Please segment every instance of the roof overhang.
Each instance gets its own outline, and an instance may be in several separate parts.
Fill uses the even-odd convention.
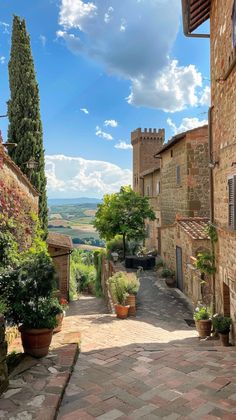
[[[210,16],[211,0],[182,0],[182,9],[183,21],[184,35],[189,36],[195,30],[203,23],[208,20]],[[209,34],[196,34],[194,36],[209,37]]]

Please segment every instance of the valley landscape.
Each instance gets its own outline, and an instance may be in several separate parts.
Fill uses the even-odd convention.
[[[56,232],[68,235],[70,235],[73,243],[75,247],[83,248],[85,245],[87,248],[94,247],[104,247],[104,242],[99,237],[99,236],[92,224],[100,200],[94,199],[79,198],[79,199],[48,199],[49,213],[49,219],[48,228],[49,232]]]

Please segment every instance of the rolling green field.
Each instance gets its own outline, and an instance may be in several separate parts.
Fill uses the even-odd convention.
[[[74,244],[84,244],[96,246],[102,246],[104,245],[95,229],[92,224],[97,208],[97,204],[95,203],[83,204],[70,204],[50,205],[49,208],[49,225],[48,223],[49,232],[51,231],[58,232],[63,234],[70,235]]]

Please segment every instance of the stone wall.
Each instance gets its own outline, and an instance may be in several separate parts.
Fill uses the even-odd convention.
[[[216,276],[217,310],[224,312],[224,302],[225,290],[229,287],[230,310],[230,314],[234,322],[234,335],[236,331],[236,231],[232,231],[228,225],[228,177],[232,175],[236,175],[236,142],[235,138],[236,116],[236,68],[235,63],[236,55],[236,51],[233,47],[232,36],[233,31],[232,20],[233,0],[227,0],[224,4],[219,0],[213,0],[211,6],[211,83],[212,121],[213,161],[219,161],[213,170],[214,196],[214,222],[217,227],[219,239],[217,246],[217,271]]]
[[[70,256],[68,252],[69,251],[61,248],[57,248],[49,245],[48,249],[49,251],[50,256],[53,258],[53,262],[55,267],[59,282],[60,297],[68,300],[69,298],[69,290],[70,268]],[[68,254],[69,255],[62,255],[64,254]]]
[[[0,394],[5,391],[8,385],[8,373],[6,361],[7,351],[7,343],[5,340],[5,323],[4,316],[0,314]]]

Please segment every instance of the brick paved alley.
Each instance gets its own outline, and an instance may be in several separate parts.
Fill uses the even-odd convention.
[[[114,315],[108,314],[102,298],[84,297],[71,305],[70,313],[65,320],[65,326],[74,331],[78,328],[82,334],[82,350],[65,393],[58,416],[59,420],[87,420],[96,418],[100,420],[127,419],[205,419],[236,419],[236,368],[234,347],[222,348],[214,342],[199,342],[195,329],[187,325],[184,319],[191,319],[192,315],[186,303],[175,289],[167,289],[162,280],[158,279],[156,273],[145,272],[142,277],[138,306],[137,317],[119,321]]]

